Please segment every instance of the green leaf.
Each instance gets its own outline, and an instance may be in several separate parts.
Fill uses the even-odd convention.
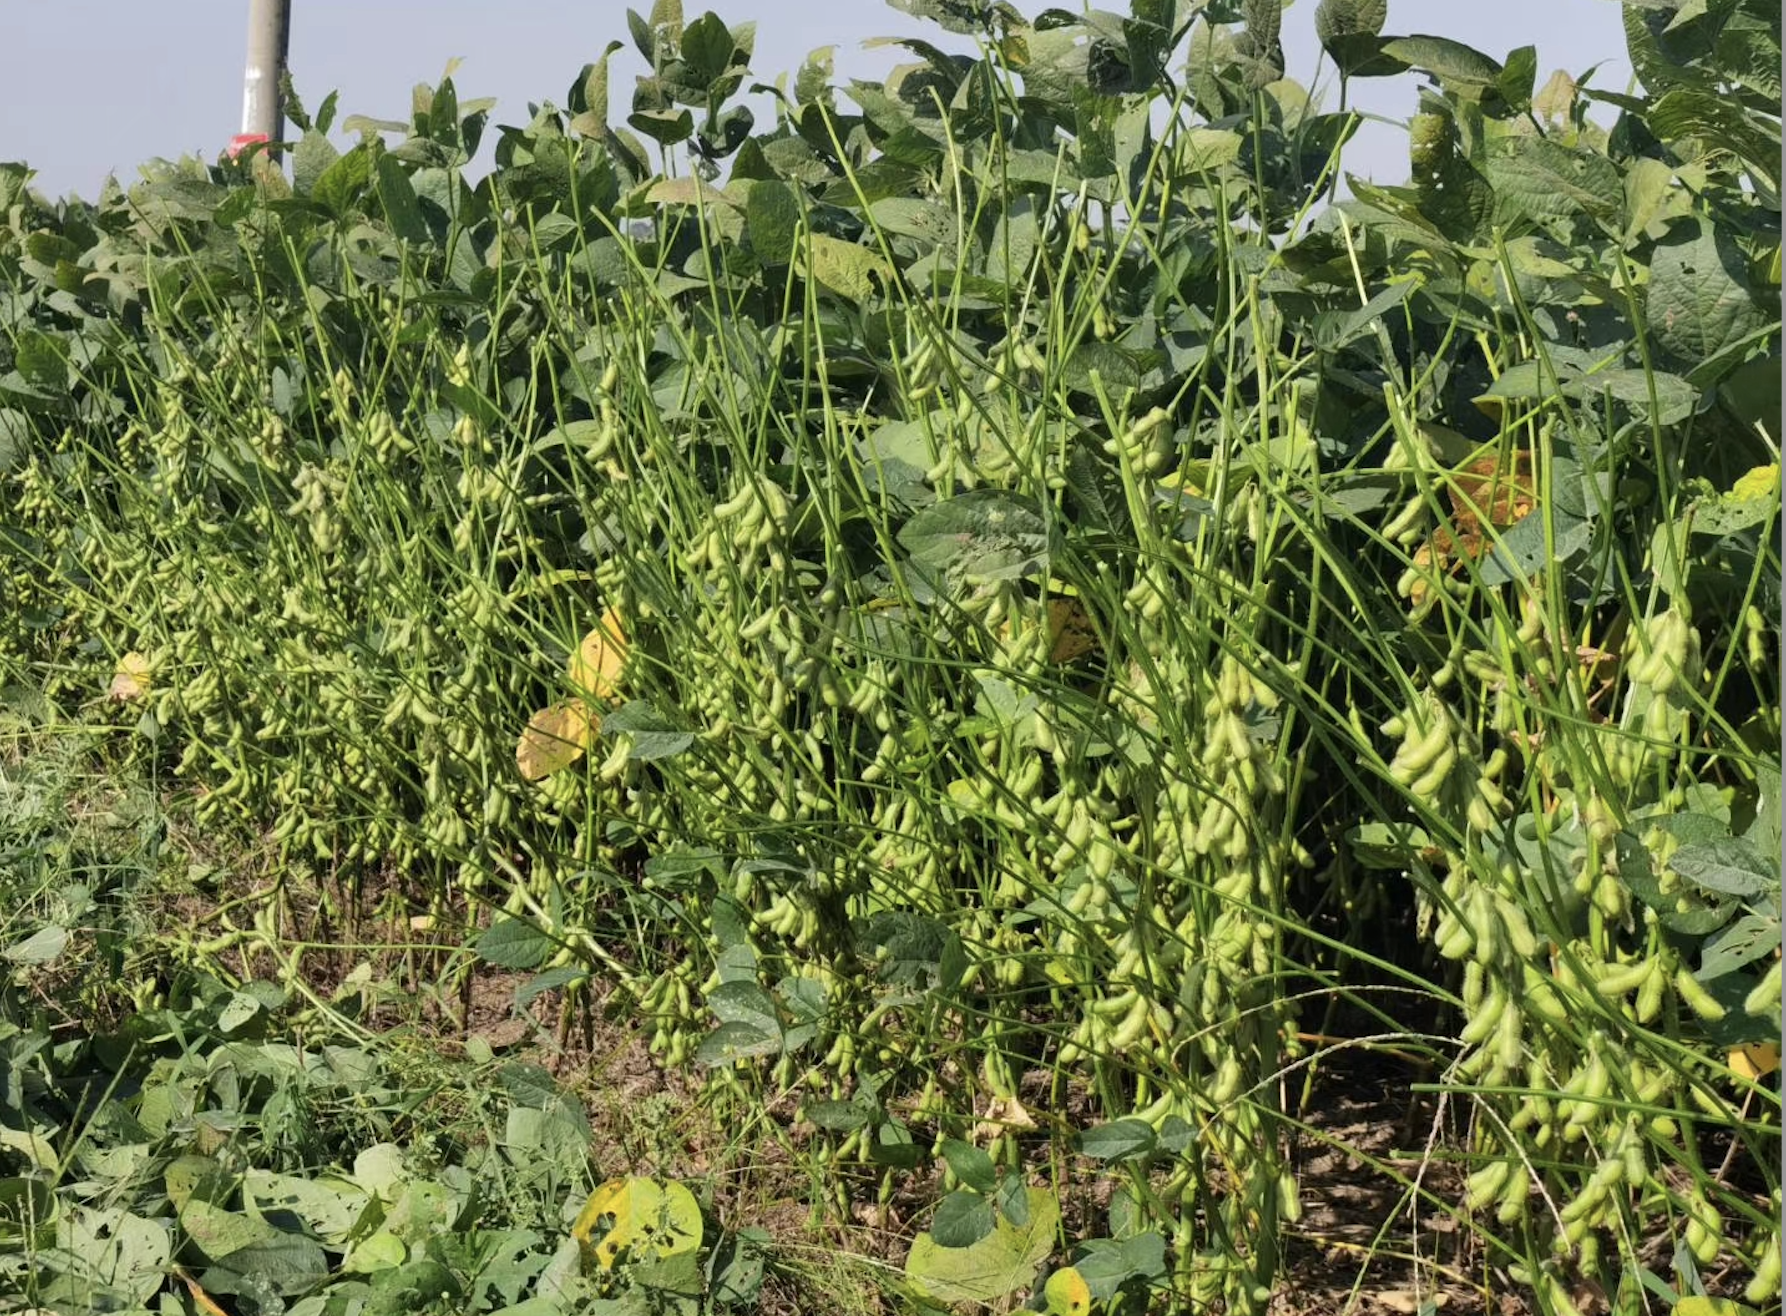
[[[1733,905],[1727,898],[1707,898],[1701,891],[1689,886],[1670,892],[1663,892],[1649,853],[1637,838],[1628,832],[1620,832],[1615,841],[1619,875],[1632,893],[1653,910],[1663,925],[1684,935],[1699,936],[1719,930],[1730,921]]]
[[[1474,99],[1497,83],[1504,71],[1500,63],[1469,46],[1447,38],[1424,35],[1414,35],[1388,40],[1382,47],[1383,54],[1407,66],[1430,74],[1448,89],[1468,99]]]
[[[211,1261],[217,1262],[246,1248],[273,1240],[279,1233],[272,1225],[223,1208],[199,1197],[192,1197],[179,1211],[180,1226],[194,1245]]]
[[[1484,108],[1486,114],[1491,110],[1498,119],[1525,114],[1532,107],[1537,65],[1536,46],[1524,45],[1510,52],[1500,75],[1496,78],[1494,87],[1495,97],[1487,98]]]
[[[969,1248],[991,1235],[995,1227],[996,1217],[992,1204],[986,1197],[971,1192],[953,1192],[944,1197],[937,1207],[932,1221],[931,1236],[939,1247],[952,1249]]]
[[[874,202],[869,208],[869,214],[875,225],[888,232],[916,238],[941,247],[952,254],[957,242],[957,229],[953,213],[935,202],[907,197],[889,197]]]
[[[672,758],[685,752],[694,742],[694,735],[678,728],[648,702],[635,700],[627,703],[605,718],[601,728],[602,736],[625,734],[631,738],[630,758],[645,762]]]
[[[977,1193],[992,1193],[997,1183],[997,1173],[990,1156],[982,1149],[962,1140],[944,1139],[941,1150],[944,1159],[955,1176],[960,1182]]]
[[[749,1022],[735,1021],[721,1024],[705,1037],[696,1049],[694,1057],[696,1063],[707,1066],[729,1064],[739,1059],[780,1054],[783,1049],[783,1039],[779,1028],[770,1030]]]
[[[809,1102],[802,1109],[802,1116],[820,1130],[837,1133],[850,1133],[862,1128],[875,1118],[875,1108],[870,1104],[855,1100],[847,1101],[826,1099]]]
[[[716,14],[708,12],[685,28],[680,39],[680,55],[695,84],[703,88],[718,81],[731,69],[736,48],[730,30]]]
[[[1777,306],[1771,314],[1758,305],[1748,283],[1746,261],[1732,234],[1696,214],[1676,219],[1653,253],[1644,303],[1650,333],[1659,345],[1688,370],[1687,378],[1702,386],[1716,381],[1699,377],[1718,354],[1778,322]]]
[[[995,1204],[1002,1215],[1013,1225],[1022,1228],[1029,1224],[1029,1203],[1028,1186],[1022,1171],[1007,1171],[998,1178],[994,1196]]]
[[[746,236],[752,250],[765,265],[785,265],[791,262],[798,243],[800,211],[794,192],[780,180],[758,180],[751,183],[745,206]]]
[[[401,240],[417,243],[429,242],[433,235],[420,209],[415,191],[408,174],[397,159],[388,154],[380,154],[377,161],[377,193],[393,233]]]
[[[1711,842],[1682,846],[1668,859],[1668,867],[1703,890],[1739,898],[1751,897],[1777,891],[1780,884],[1778,875],[1762,856],[1746,842],[1735,838],[1722,838]]]
[[[981,0],[886,0],[892,7],[910,15],[934,22],[946,31],[962,35],[978,35],[987,32],[992,5]]]
[[[637,130],[663,146],[673,146],[687,140],[694,133],[694,121],[692,113],[688,109],[639,110],[629,115],[628,123]]]
[[[300,1235],[283,1233],[248,1245],[216,1260],[217,1270],[230,1271],[252,1282],[258,1291],[269,1289],[283,1297],[305,1293],[328,1278],[330,1269],[322,1247],[313,1240]],[[222,1279],[215,1270],[206,1273],[206,1286],[218,1293],[241,1292],[240,1287]]]
[[[541,995],[575,986],[589,979],[589,970],[566,965],[551,969],[530,978],[527,982],[516,987],[514,994],[514,1004],[518,1010],[523,1010]]]
[[[1462,155],[1455,121],[1449,113],[1426,113],[1414,115],[1409,128],[1412,180],[1418,199],[1419,211],[1453,241],[1470,241],[1481,235],[1494,209],[1494,193],[1489,181]]]
[[[540,967],[558,948],[556,943],[531,922],[520,918],[503,915],[471,943],[478,956],[487,962],[506,968],[529,969]]]
[[[1314,25],[1317,38],[1345,71],[1344,63],[1340,60],[1338,44],[1345,38],[1361,36],[1374,37],[1380,34],[1387,18],[1387,0],[1321,0],[1315,11]]]
[[[69,390],[69,369],[64,345],[48,334],[28,328],[19,331],[15,346],[15,368],[32,389],[46,396],[57,397],[66,396]]]
[[[1690,507],[1690,526],[1693,534],[1723,536],[1772,522],[1780,507],[1780,468],[1776,463],[1758,469],[1761,479],[1747,483],[1741,480],[1729,491],[1696,500]]]
[[[293,188],[301,195],[311,195],[317,181],[340,157],[340,152],[323,134],[308,130],[292,150]]]
[[[939,572],[947,571],[972,584],[1044,575],[1051,555],[1047,521],[1034,505],[997,490],[979,489],[934,504],[918,511],[898,534],[898,540],[915,562]]]
[[[1759,959],[1770,956],[1782,947],[1782,925],[1778,914],[1771,913],[1745,913],[1702,947],[1700,968],[1693,975],[1703,982],[1710,982]]]
[[[1567,562],[1586,549],[1592,541],[1594,523],[1557,507],[1550,509],[1548,535],[1546,510],[1540,507],[1524,517],[1501,535],[1493,553],[1481,563],[1477,576],[1484,585],[1494,587],[1516,580],[1542,579],[1550,565]]]
[[[1039,1266],[1052,1250],[1061,1212],[1055,1194],[1044,1188],[1028,1189],[1029,1223],[1021,1228],[1004,1219],[997,1219],[991,1232],[969,1248],[944,1248],[930,1233],[921,1233],[914,1239],[906,1265],[906,1275],[925,1297],[940,1303],[992,1303],[1032,1286]]]
[[[1707,91],[1684,88],[1668,91],[1650,105],[1645,123],[1662,142],[1674,145],[1692,137],[1703,145],[1698,153],[1687,153],[1691,159],[1712,152],[1733,152],[1772,188],[1778,188],[1780,171],[1780,128],[1776,121],[1770,129],[1755,121],[1737,102]]]
[[[0,951],[0,956],[14,964],[32,966],[48,964],[60,956],[66,948],[70,940],[69,930],[60,926],[51,925],[40,928],[30,935]]]
[[[1079,1149],[1082,1154],[1096,1160],[1119,1162],[1147,1155],[1155,1148],[1156,1134],[1152,1126],[1143,1120],[1126,1117],[1084,1130],[1079,1136]]]
[[[373,169],[370,144],[362,142],[332,162],[315,180],[310,192],[311,197],[338,218],[346,218],[356,206],[370,181]]]
[[[1623,180],[1617,167],[1603,155],[1570,148],[1550,139],[1530,138],[1513,141],[1510,153],[1491,155],[1486,162],[1487,178],[1496,191],[1497,211],[1537,220],[1547,220],[1581,212],[1598,219],[1609,219],[1619,214],[1625,203]]]

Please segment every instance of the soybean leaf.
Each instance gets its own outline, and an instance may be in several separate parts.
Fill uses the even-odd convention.
[[[1503,72],[1502,65],[1488,56],[1463,43],[1446,38],[1426,35],[1413,35],[1392,39],[1383,45],[1382,53],[1408,66],[1430,74],[1448,89],[1468,98],[1474,98],[1495,85]]]
[[[1701,949],[1701,965],[1694,976],[1703,982],[1712,981],[1754,961],[1770,955],[1782,946],[1781,920],[1776,914],[1751,912],[1738,918]]]
[[[936,503],[917,512],[899,533],[898,540],[915,562],[938,571],[947,571],[972,584],[998,580],[1012,580],[1044,574],[1050,557],[1049,525],[1036,505],[999,490],[979,489]]]
[[[750,1023],[742,1022],[728,1022],[720,1025],[702,1041],[696,1050],[694,1058],[698,1064],[713,1066],[729,1063],[738,1059],[779,1054],[782,1049],[782,1041],[779,1030],[772,1032]]]
[[[1757,302],[1749,285],[1744,258],[1731,233],[1696,214],[1676,219],[1653,253],[1645,298],[1648,323],[1657,342],[1688,370],[1687,378],[1700,385],[1715,382],[1700,376],[1720,352],[1779,322],[1777,310],[1770,316]]]
[[[481,958],[500,967],[519,969],[537,968],[557,950],[557,944],[535,925],[525,920],[509,916],[503,916],[473,941],[473,947]]]
[[[1409,130],[1412,177],[1420,213],[1454,241],[1468,241],[1480,235],[1493,212],[1495,200],[1492,185],[1461,152],[1456,122],[1450,113],[1424,113],[1413,116]]]
[[[1740,898],[1755,897],[1779,888],[1778,875],[1754,847],[1737,838],[1721,838],[1717,840],[1682,846],[1668,859],[1668,867],[1703,890]]]
[[[790,262],[797,247],[800,216],[798,203],[792,190],[779,180],[765,179],[752,182],[745,204],[746,232],[750,247],[765,265],[784,265]]]
[[[1387,0],[1321,0],[1315,12],[1314,25],[1318,40],[1344,69],[1340,56],[1345,39],[1359,36],[1374,37],[1381,33],[1388,11]]]
[[[1500,212],[1542,221],[1579,212],[1607,220],[1619,214],[1624,204],[1623,182],[1617,167],[1602,154],[1570,148],[1551,139],[1517,139],[1511,151],[1491,156],[1486,163],[1487,178],[1495,190]]]
[[[649,702],[635,700],[627,703],[606,718],[601,727],[603,735],[624,733],[630,736],[632,743],[631,757],[635,760],[646,762],[670,758],[685,752],[694,741],[693,733],[681,730],[661,714]]]
[[[995,1227],[996,1217],[991,1201],[977,1193],[955,1192],[945,1196],[938,1205],[932,1223],[931,1236],[938,1246],[945,1248],[968,1248],[990,1235]]]
[[[984,1194],[992,1192],[997,1182],[996,1170],[990,1156],[982,1149],[959,1139],[945,1139],[941,1149],[944,1160],[959,1181],[976,1192]]]
[[[432,232],[421,213],[414,188],[407,173],[396,159],[388,154],[380,154],[377,161],[377,192],[393,234],[405,241],[422,243],[432,240]]]
[[[906,1267],[907,1277],[928,1297],[943,1304],[995,1302],[1032,1285],[1038,1267],[1052,1249],[1061,1211],[1055,1195],[1044,1187],[1028,1189],[1029,1222],[1020,1227],[1004,1219],[996,1220],[991,1231],[970,1248],[946,1248],[930,1233],[922,1233],[913,1241]]]
[[[1140,1119],[1126,1117],[1115,1121],[1095,1126],[1082,1132],[1079,1137],[1079,1148],[1082,1154],[1093,1159],[1119,1162],[1146,1155],[1154,1149],[1156,1138],[1155,1131],[1151,1125]]]

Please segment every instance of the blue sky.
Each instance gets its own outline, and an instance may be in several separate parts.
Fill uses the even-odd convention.
[[[6,5],[7,75],[0,83],[0,160],[23,160],[37,170],[36,186],[46,194],[94,196],[108,172],[129,183],[145,159],[216,154],[239,128],[247,0],[56,0]],[[454,79],[461,98],[496,97],[496,123],[525,123],[529,101],[562,103],[574,75],[611,39],[626,39],[625,0],[404,0],[293,0],[291,66],[299,93],[312,106],[337,89],[341,113],[406,119],[412,85],[437,80],[450,60],[462,60]],[[1596,86],[1622,91],[1629,77],[1618,5],[1614,0],[1390,0],[1387,32],[1449,35],[1499,58],[1522,43],[1538,46],[1540,83],[1559,66],[1576,75],[1599,63]],[[758,21],[754,71],[762,82],[794,70],[816,46],[835,46],[838,77],[878,78],[908,54],[898,49],[862,49],[872,36],[924,36],[961,49],[960,42],[876,0],[683,0],[689,18],[712,6],[727,22]],[[1405,138],[1391,128],[1367,128],[1347,151],[1347,169],[1385,182],[1406,178]],[[1284,36],[1290,75],[1306,83],[1315,71],[1314,0],[1300,0],[1285,9]],[[1413,81],[1401,79],[1354,83],[1356,108],[1400,121],[1415,111]],[[622,113],[640,63],[630,48],[615,58],[612,84],[615,113]],[[1025,14],[1045,8],[1045,0],[1018,0]],[[1102,7],[1126,11],[1126,0],[1102,0]],[[632,0],[633,7],[648,12],[650,0]]]

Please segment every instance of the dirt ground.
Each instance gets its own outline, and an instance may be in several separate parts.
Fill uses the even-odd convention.
[[[874,1175],[864,1172],[846,1216],[832,1202],[820,1207],[796,1153],[806,1133],[792,1096],[768,1108],[774,1135],[754,1141],[740,1165],[736,1132],[721,1128],[704,1105],[699,1075],[660,1068],[624,1010],[596,990],[567,1009],[561,992],[548,992],[517,1010],[515,991],[532,976],[473,963],[460,937],[395,912],[404,907],[400,891],[359,891],[358,907],[387,912],[336,926],[312,918],[303,939],[341,948],[307,954],[302,972],[324,1000],[373,946],[376,966],[411,1004],[359,1022],[423,1027],[445,1055],[479,1039],[500,1057],[543,1065],[582,1097],[598,1138],[593,1157],[605,1171],[703,1179],[715,1185],[715,1207],[732,1227],[757,1226],[781,1248],[810,1253],[816,1249],[860,1259],[865,1271],[897,1272],[941,1187],[937,1179],[911,1175],[891,1202],[877,1204]],[[1462,1176],[1440,1153],[1464,1135],[1463,1112],[1411,1087],[1433,1078],[1393,1055],[1342,1047],[1323,1057],[1300,1109],[1304,1129],[1291,1148],[1302,1214],[1282,1237],[1283,1264],[1272,1316],[1410,1316],[1427,1303],[1446,1316],[1522,1316],[1532,1309],[1471,1234],[1439,1207],[1462,1197]],[[1084,1189],[1058,1184],[1068,1236],[1105,1234],[1110,1179],[1085,1164]],[[765,1316],[818,1310],[831,1304],[786,1276],[772,1273],[763,1291]],[[1604,1316],[1609,1303],[1596,1286],[1583,1280],[1573,1294],[1582,1316]],[[894,1311],[892,1299],[857,1291],[854,1309]],[[199,901],[181,900],[176,913],[190,927],[205,923]],[[1023,1095],[1047,1103],[1047,1075],[1037,1072]],[[1740,1288],[1742,1277],[1710,1275],[1712,1290]],[[1651,1262],[1666,1273],[1668,1244],[1662,1239]],[[1305,1097],[1298,1074],[1287,1105]],[[1038,1182],[1048,1167],[1038,1138]],[[455,991],[428,990],[443,981],[458,984]],[[244,973],[277,968],[243,962]],[[1082,1093],[1084,1123],[1095,1119]]]

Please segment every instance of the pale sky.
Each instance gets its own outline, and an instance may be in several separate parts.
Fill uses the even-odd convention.
[[[143,161],[195,153],[211,159],[240,128],[247,0],[0,0],[0,25],[9,53],[0,87],[0,161],[24,161],[37,171],[35,185],[47,196],[94,196],[108,172],[129,184]],[[299,94],[313,110],[330,90],[339,90],[340,114],[404,120],[413,84],[437,81],[450,59],[462,60],[454,80],[461,100],[496,97],[492,123],[525,124],[529,101],[563,105],[571,80],[612,39],[626,40],[625,0],[293,0],[290,64]],[[1559,66],[1577,75],[1600,63],[1595,86],[1624,91],[1629,74],[1617,0],[1390,0],[1387,33],[1451,36],[1500,59],[1519,44],[1538,46],[1540,84]],[[814,47],[835,45],[838,77],[881,78],[893,64],[914,58],[899,48],[861,49],[874,36],[922,36],[953,50],[970,48],[878,0],[707,0],[729,24],[754,18],[759,26],[752,70],[763,83],[796,70]],[[1366,126],[1344,156],[1347,170],[1388,183],[1407,178],[1406,138],[1391,128]],[[1283,29],[1289,74],[1306,84],[1315,72],[1314,0],[1287,6]],[[1416,109],[1415,83],[1406,79],[1355,81],[1352,102],[1361,110],[1404,121]],[[628,44],[611,65],[612,109],[622,119],[641,61]],[[705,0],[683,0],[690,20],[706,8]],[[1045,0],[1017,0],[1026,15],[1046,7]],[[1126,12],[1126,0],[1102,0],[1103,7]],[[773,121],[757,104],[759,128]],[[648,13],[651,0],[632,0],[633,7]],[[487,166],[491,131],[477,173]]]

